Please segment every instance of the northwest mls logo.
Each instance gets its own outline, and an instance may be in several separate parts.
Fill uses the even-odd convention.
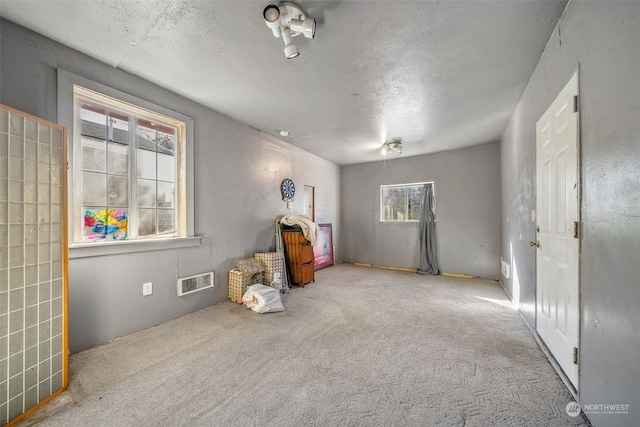
[[[629,404],[586,404],[581,407],[578,403],[573,401],[568,403],[565,409],[567,414],[572,417],[576,417],[580,414],[581,410],[586,414],[613,415],[625,415],[629,414]]]
[[[565,409],[567,414],[568,415],[572,417],[576,417],[580,414],[581,410],[579,404],[576,402],[571,401],[567,404]]]

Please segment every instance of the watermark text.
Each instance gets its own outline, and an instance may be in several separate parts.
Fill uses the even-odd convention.
[[[611,404],[584,404],[581,406],[576,402],[569,402],[565,409],[568,416],[577,417],[581,411],[588,415],[592,414],[603,415],[628,415],[630,412],[630,404],[621,404],[617,403]]]

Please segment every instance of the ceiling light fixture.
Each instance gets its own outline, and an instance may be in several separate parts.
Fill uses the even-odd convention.
[[[268,5],[263,12],[263,16],[265,20],[267,27],[271,29],[273,33],[274,37],[279,38],[281,33],[280,10],[276,5]]]
[[[289,1],[284,1],[276,5],[271,4],[266,7],[263,12],[263,17],[268,28],[272,30],[274,37],[278,38],[282,37],[285,45],[284,52],[287,59],[292,59],[300,55],[299,51],[292,38],[301,34],[306,38],[312,39],[315,36],[316,24],[315,18],[309,18],[299,5]]]
[[[382,152],[385,156],[390,153],[394,153],[398,156],[403,153],[402,152],[402,143],[401,139],[394,139],[393,141],[385,143],[382,148]]]
[[[285,137],[289,136],[289,132],[286,130],[280,130],[279,133],[281,136]]]

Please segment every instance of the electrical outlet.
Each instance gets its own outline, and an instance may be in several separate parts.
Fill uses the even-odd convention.
[[[142,292],[143,296],[147,296],[152,294],[152,282],[148,282],[143,284],[143,288]]]

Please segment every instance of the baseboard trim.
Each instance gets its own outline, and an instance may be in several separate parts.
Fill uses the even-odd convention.
[[[370,267],[383,269],[401,271],[416,273],[416,269],[403,268],[397,267],[385,266],[368,264],[364,263],[353,263],[353,265],[366,267]]]
[[[364,263],[357,263],[357,262],[352,265],[367,267],[377,268],[390,270],[403,271],[414,273],[418,271],[416,269],[404,268],[389,266],[376,265]],[[492,280],[494,279],[484,278],[480,276],[476,276],[465,274],[458,273],[454,273],[440,272],[439,275],[444,276],[460,278],[472,279],[476,278],[477,279]]]

